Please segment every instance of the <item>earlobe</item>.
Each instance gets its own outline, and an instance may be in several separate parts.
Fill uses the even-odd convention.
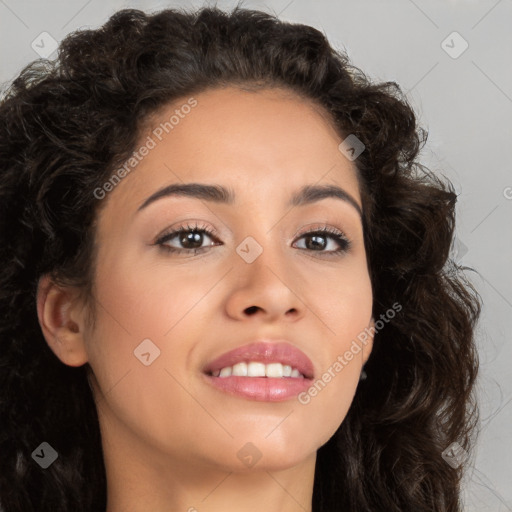
[[[83,328],[82,317],[79,313],[77,295],[71,288],[63,288],[54,283],[49,276],[45,274],[39,281],[37,293],[37,311],[40,327],[48,345],[61,362],[70,366],[81,366],[87,362],[88,358],[83,337]]]

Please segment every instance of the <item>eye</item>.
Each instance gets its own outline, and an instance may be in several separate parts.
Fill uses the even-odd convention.
[[[155,243],[168,252],[178,254],[185,253],[194,255],[205,251],[213,246],[222,244],[215,235],[215,231],[203,226],[196,224],[192,226],[188,224],[161,236]],[[338,256],[348,251],[351,247],[351,241],[339,230],[327,226],[323,226],[313,230],[307,231],[300,234],[299,239],[305,241],[305,247],[299,247],[300,249],[312,252],[316,252],[329,257],[334,256]],[[204,247],[205,237],[215,240]],[[182,247],[170,246],[169,242],[174,241]]]
[[[334,228],[323,226],[317,229],[308,231],[299,235],[299,240],[304,240],[306,247],[301,249],[317,252],[328,257],[333,256],[338,256],[348,251],[351,247],[351,242],[344,233]],[[323,250],[328,248],[329,246],[338,245],[338,249]],[[331,244],[329,244],[329,239],[331,240]],[[335,243],[332,243],[333,239]]]
[[[209,238],[214,238],[214,231],[196,224],[193,226],[189,225],[180,227],[176,230],[170,232],[161,236],[155,243],[168,252],[177,253],[191,253],[196,254],[207,249],[214,244],[210,243],[209,246],[202,247],[205,235]],[[169,246],[168,242],[173,240],[177,238],[177,243],[182,244],[184,248]]]

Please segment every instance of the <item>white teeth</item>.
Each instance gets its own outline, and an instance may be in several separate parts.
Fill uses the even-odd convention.
[[[247,376],[247,363],[243,362],[241,362],[234,365],[233,364],[232,371],[232,375],[235,376]]]
[[[247,366],[247,376],[254,377],[264,377],[266,374],[266,366],[264,363],[256,362],[250,362]]]
[[[230,376],[232,372],[232,367],[225,367],[220,370],[219,376],[223,377]]]
[[[271,363],[266,365],[266,376],[269,377],[283,377],[283,365],[280,363]]]
[[[247,363],[243,361],[232,366],[225,367],[212,373],[214,377],[242,376],[257,377],[269,377],[274,378],[291,377],[293,378],[304,377],[296,368],[293,368],[289,365],[284,365],[280,363],[272,363],[266,364],[259,362],[252,361]]]

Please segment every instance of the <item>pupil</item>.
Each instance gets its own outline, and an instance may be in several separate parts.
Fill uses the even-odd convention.
[[[195,231],[193,231],[182,235],[180,242],[184,245],[187,246],[187,244],[191,243],[192,245],[196,243],[193,248],[200,247],[202,244],[202,234]]]
[[[307,238],[313,242],[313,248],[316,247],[320,247],[321,249],[325,248],[325,237],[324,237],[321,235],[313,235]],[[324,243],[319,243],[318,241],[319,239],[324,241],[322,242]],[[312,248],[309,246],[312,245],[307,243],[308,248]]]

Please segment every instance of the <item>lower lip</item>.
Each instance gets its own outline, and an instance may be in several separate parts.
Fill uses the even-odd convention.
[[[284,401],[295,397],[300,393],[306,390],[311,386],[312,380],[302,377],[277,378],[261,377],[245,377],[237,376],[219,377],[203,374],[204,376],[211,385],[227,393],[252,400],[273,402]]]

